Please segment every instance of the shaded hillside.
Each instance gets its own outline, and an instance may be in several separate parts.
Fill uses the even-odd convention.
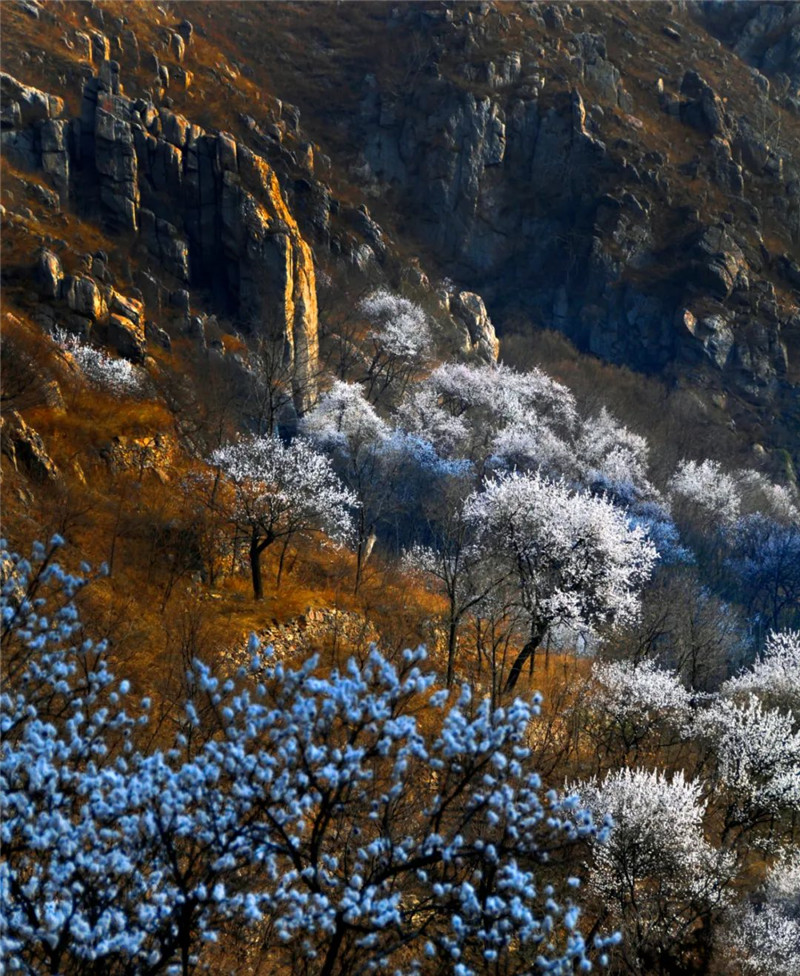
[[[727,15],[730,5],[580,4],[497,4],[360,5],[342,10],[301,4],[276,8],[269,18],[249,17],[246,7],[230,25],[199,4],[192,14],[210,30],[225,30],[232,57],[237,48],[276,93],[299,103],[304,126],[329,152],[337,175],[360,187],[376,216],[398,246],[423,253],[428,266],[482,292],[501,331],[553,327],[602,358],[734,395],[728,410],[739,420],[765,405],[776,419],[769,438],[786,444],[794,440],[799,328],[797,315],[799,210],[797,82],[781,71],[772,81],[744,60],[775,70],[793,63],[791,52],[758,61],[753,43],[736,42],[749,6]],[[791,18],[761,34],[750,18],[749,35],[771,37],[774,47],[792,26]],[[730,51],[711,34],[728,18]]]
[[[4,906],[0,951],[12,968],[72,976],[217,973],[349,976],[388,970],[431,976],[608,970],[611,976],[795,976],[800,970],[800,398],[799,8],[795,4],[439,2],[287,3],[0,1],[0,224],[2,228],[0,768]]]

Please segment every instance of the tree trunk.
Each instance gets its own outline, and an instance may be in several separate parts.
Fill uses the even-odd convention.
[[[261,555],[264,545],[259,542],[257,529],[253,528],[251,535],[249,551],[249,556],[254,600],[259,601],[263,599],[263,587],[261,567]]]
[[[516,658],[510,670],[505,689],[508,692],[512,691],[516,685],[526,661],[531,658],[531,676],[533,673],[533,667],[536,650],[540,644],[546,628],[542,625],[532,624],[530,636],[528,640]]]
[[[359,538],[357,552],[356,573],[354,587],[354,594],[358,593],[362,580],[364,567],[371,554],[375,541],[375,536],[372,525],[367,528],[363,521],[359,524]]]
[[[335,963],[343,942],[345,931],[344,924],[339,920],[332,938],[330,942],[322,968],[320,972],[320,976],[330,976],[333,972]]]
[[[276,589],[280,588],[281,581],[283,573],[285,559],[291,538],[291,536],[287,536],[284,541],[280,555],[276,583]]]
[[[454,664],[457,648],[457,628],[458,622],[456,616],[451,616],[449,623],[448,634],[448,657],[446,681],[447,689],[452,686],[454,674]]]

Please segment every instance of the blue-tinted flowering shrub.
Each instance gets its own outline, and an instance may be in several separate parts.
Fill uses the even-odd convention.
[[[492,971],[565,973],[592,968],[587,955],[602,954],[609,940],[598,939],[590,951],[577,928],[578,908],[544,872],[559,876],[548,855],[599,833],[574,799],[541,794],[539,778],[527,769],[526,733],[539,704],[518,700],[503,710],[472,702],[466,689],[453,701],[420,668],[424,652],[406,652],[398,667],[373,650],[367,660],[322,675],[314,658],[295,670],[260,658],[254,642],[252,669],[221,681],[199,662],[193,667],[183,729],[170,748],[146,747],[147,702],[124,709],[131,690],[108,671],[105,648],[82,639],[80,618],[72,600],[83,581],[64,572],[41,547],[32,563],[4,553],[3,616],[4,681],[0,762],[3,914],[0,949],[10,971],[74,973],[188,973],[254,926],[261,958],[277,969],[303,961],[303,971],[325,975],[342,972],[355,957],[366,971],[478,973]],[[564,892],[578,883],[565,878]]]

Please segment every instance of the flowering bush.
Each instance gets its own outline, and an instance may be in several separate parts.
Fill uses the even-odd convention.
[[[83,342],[77,337],[59,329],[55,334],[55,339],[59,346],[70,354],[90,383],[116,394],[131,395],[142,391],[145,379],[145,375],[142,370],[123,358],[113,358],[102,351]]]
[[[367,660],[322,675],[314,658],[295,670],[262,658],[251,640],[252,669],[223,682],[198,661],[192,666],[182,731],[167,750],[140,747],[136,729],[147,722],[147,701],[135,707],[145,715],[136,721],[124,709],[129,683],[115,680],[105,662],[105,648],[83,640],[73,597],[83,581],[64,572],[42,548],[32,563],[2,553],[7,575],[2,590],[3,650],[16,668],[4,683],[0,774],[3,856],[0,877],[4,898],[0,948],[10,971],[74,973],[190,973],[227,926],[260,926],[260,959],[277,968],[302,959],[303,971],[328,976],[355,955],[372,969],[392,964],[398,973],[420,973],[424,960],[463,976],[501,964],[505,973],[567,973],[590,968],[590,950],[577,928],[579,908],[538,875],[549,850],[599,834],[587,812],[553,794],[541,795],[539,777],[527,768],[526,733],[539,705],[517,699],[504,710],[473,702],[466,687],[454,702],[420,668],[424,652],[406,652],[397,668],[373,649]],[[424,704],[438,718],[421,724],[413,716]],[[599,954],[611,940],[595,939]]]

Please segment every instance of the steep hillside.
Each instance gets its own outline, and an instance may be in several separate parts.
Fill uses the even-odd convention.
[[[331,294],[321,328],[339,337],[334,309],[343,293],[364,291],[370,280],[388,280],[416,292],[445,277],[482,296],[501,335],[515,337],[515,351],[542,328],[558,330],[586,352],[694,392],[699,425],[736,423],[744,450],[755,442],[797,456],[799,215],[797,82],[781,71],[792,56],[776,53],[793,19],[758,26],[743,8],[727,19],[715,5],[469,4],[248,5],[180,4],[179,17],[156,5],[5,5],[4,66],[9,75],[65,100],[43,128],[33,107],[14,115],[20,92],[5,82],[5,186],[14,195],[15,167],[44,170],[62,203],[29,187],[26,207],[47,223],[49,208],[77,214],[124,252],[130,283],[141,292],[153,323],[164,305],[194,322],[205,312],[229,323],[223,328],[280,334],[298,360],[297,390],[308,384],[317,352],[316,270]],[[444,349],[492,347],[481,320],[431,288],[426,299],[442,324]],[[6,288],[33,263],[45,236],[20,223],[8,198]],[[793,477],[779,452],[768,463],[773,473]],[[773,37],[773,50],[752,38]],[[131,331],[116,319],[112,332]]]
[[[771,5],[773,24],[712,4],[495,4],[360,5],[344,14],[332,6],[281,5],[266,19],[243,10],[230,24],[198,5],[193,16],[209,30],[225,30],[231,58],[238,49],[271,90],[298,103],[305,128],[333,159],[334,175],[358,187],[391,239],[423,256],[424,265],[482,293],[501,332],[554,328],[602,359],[731,396],[726,410],[754,433],[765,407],[776,420],[767,432],[772,443],[794,442],[798,351],[798,237],[800,233],[798,83],[782,70],[791,64],[792,6]],[[727,23],[732,52],[714,36]],[[771,42],[773,55],[756,57]]]
[[[797,3],[638,2],[193,2],[0,0],[0,219],[2,254],[0,637],[0,821],[2,825],[0,970],[80,976],[413,974],[417,976],[524,976],[604,970],[615,976],[796,976],[800,968],[800,12]]]

